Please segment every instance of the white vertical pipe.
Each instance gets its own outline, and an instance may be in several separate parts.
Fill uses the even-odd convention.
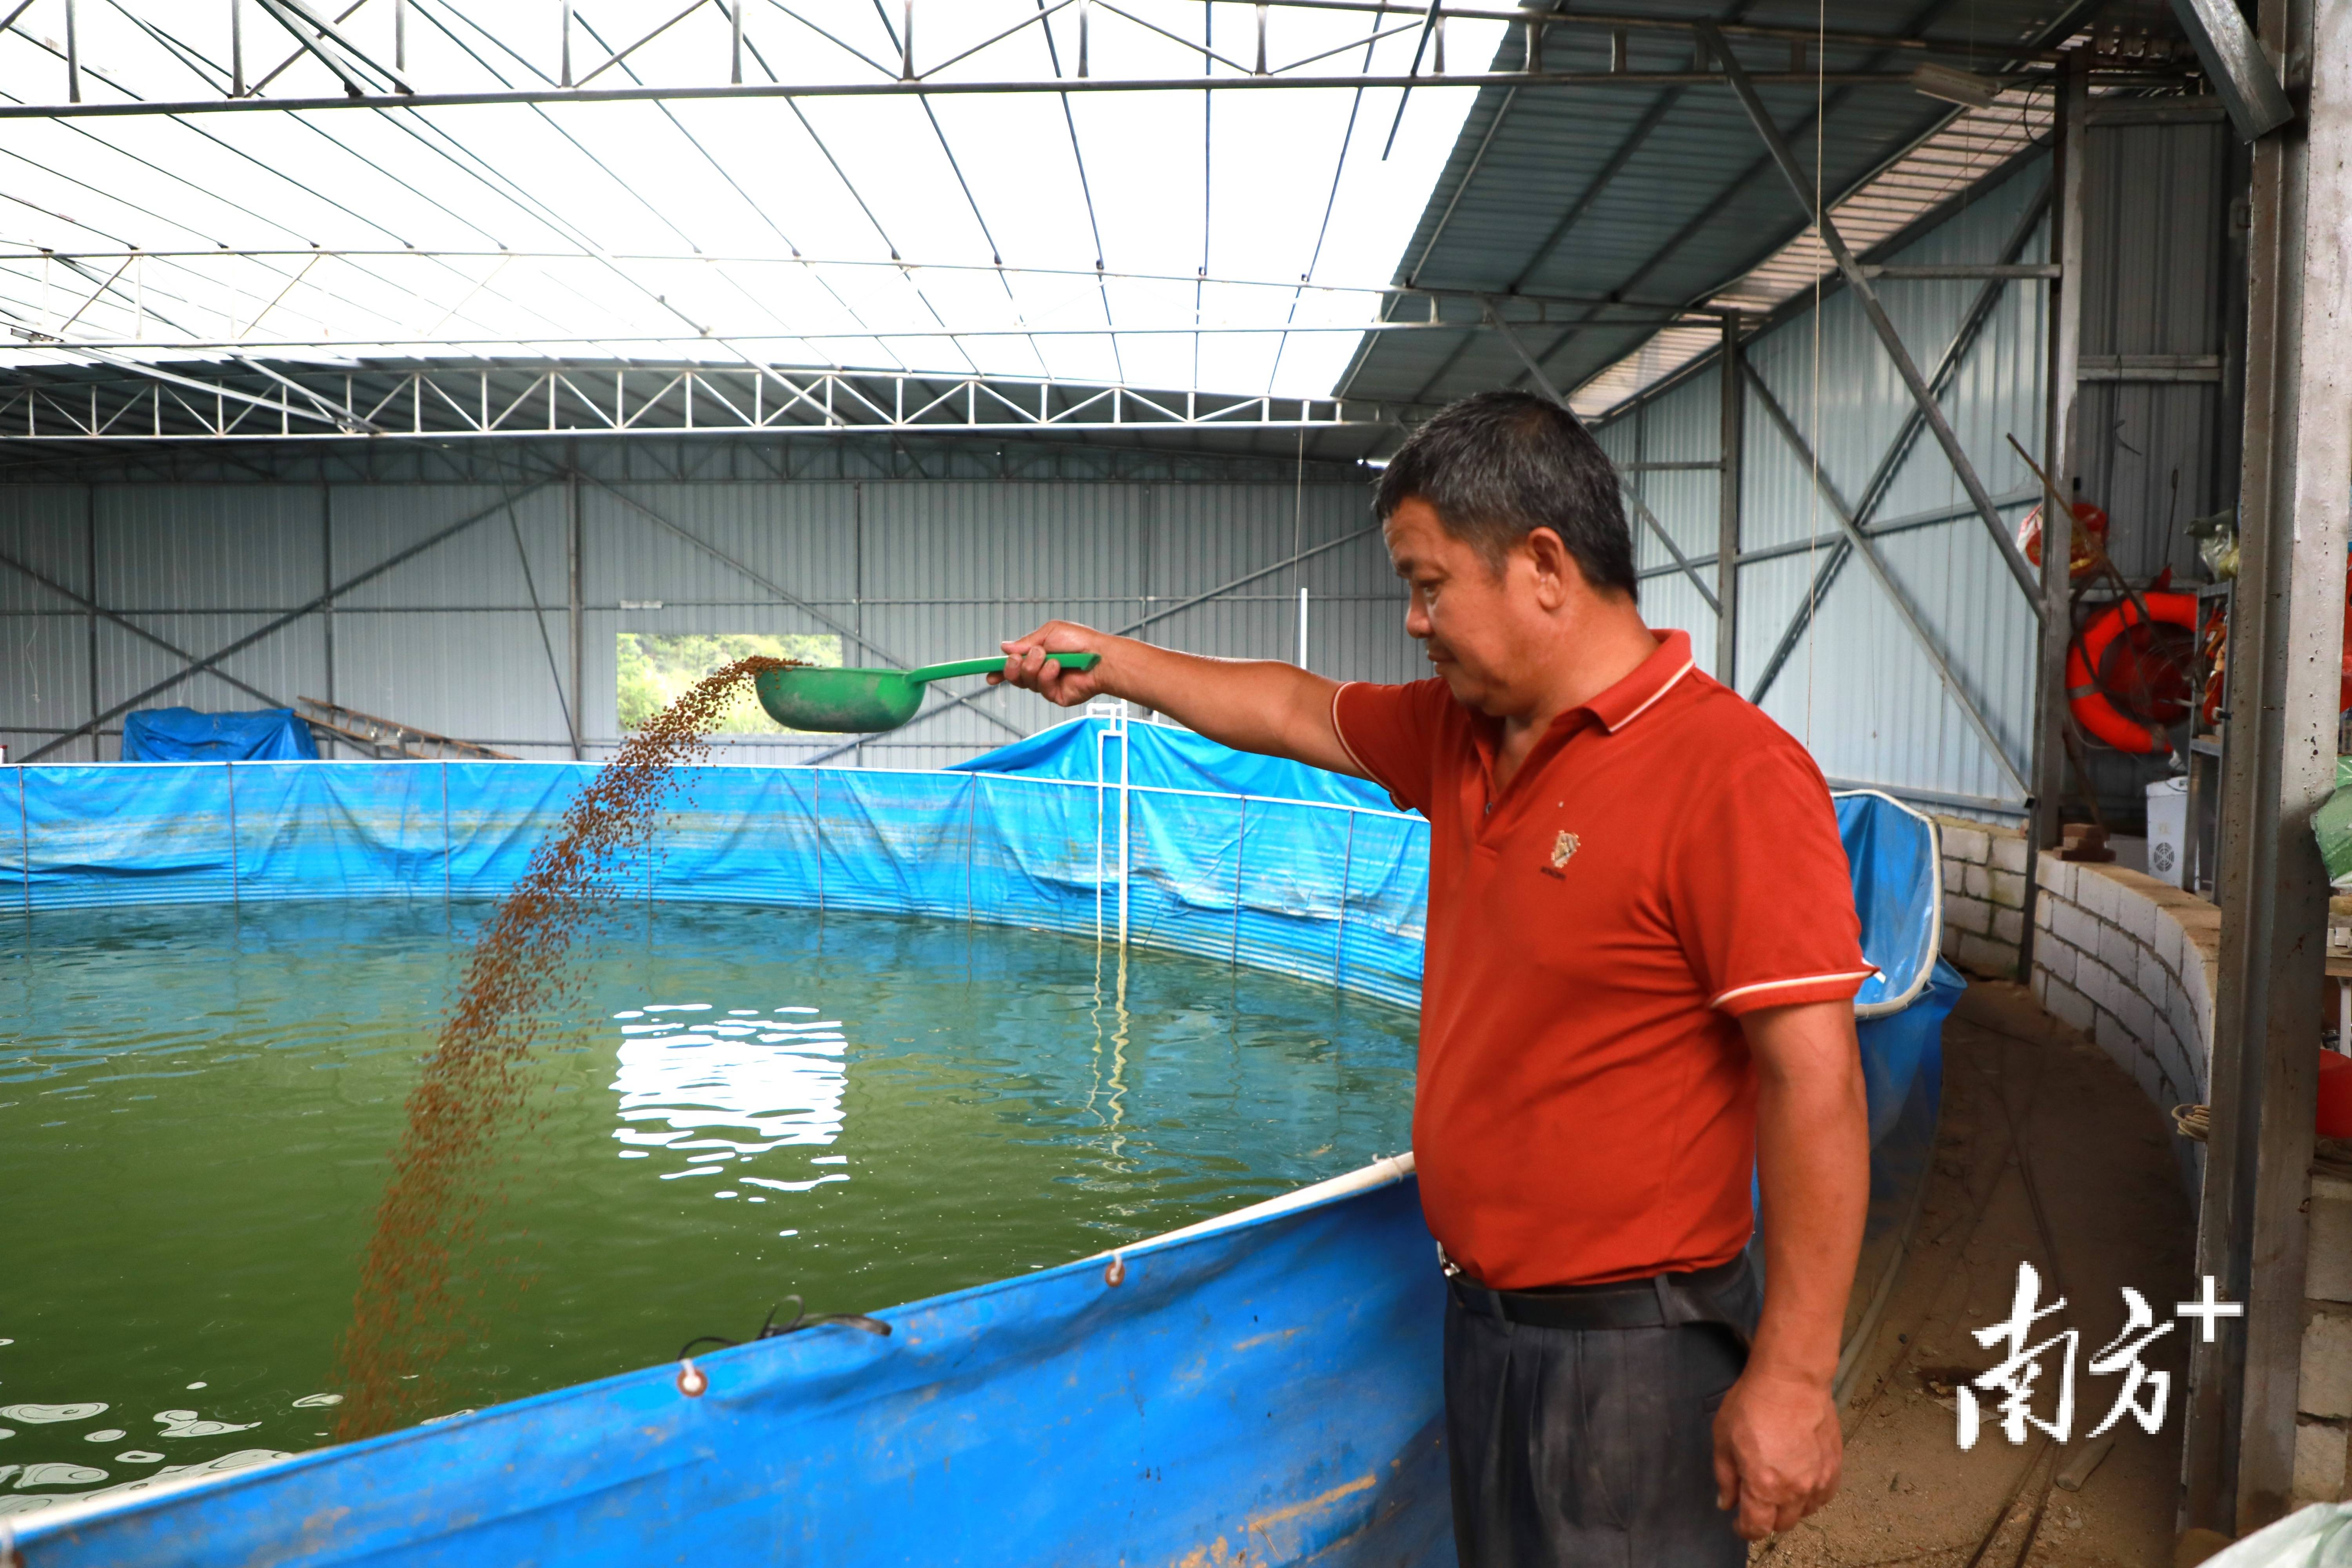
[[[1302,585],[1298,591],[1298,606],[1297,621],[1297,658],[1295,662],[1303,669],[1307,666],[1308,604],[1309,590]]]
[[[1123,710],[1117,722],[1121,752],[1119,791],[1119,857],[1118,945],[1123,950],[1127,944],[1129,932],[1130,846],[1129,715]]]
[[[1094,736],[1097,789],[1096,858],[1094,878],[1096,941],[1099,945],[1103,933],[1103,891],[1105,867],[1105,807],[1103,748],[1108,731],[1099,730]]]
[[[572,7],[569,0],[563,0],[561,5],[560,85],[567,89],[573,86],[572,58]]]
[[[734,0],[730,9],[731,42],[731,84],[740,85],[743,79],[742,67],[743,52],[743,9],[746,0]]]
[[[395,69],[404,73],[407,67],[405,44],[406,40],[408,8],[407,0],[394,0],[394,23]]]
[[[1234,900],[1229,963],[1238,966],[1238,935],[1244,900],[1245,854],[1247,826],[1247,796],[1243,796],[1240,802],[1240,813],[1236,837],[1236,864]]]
[[[229,0],[232,97],[244,97],[246,90],[242,42],[242,15],[243,0]]]
[[[81,101],[80,79],[78,50],[77,0],[66,0],[65,14],[66,50],[69,101],[77,103]]]

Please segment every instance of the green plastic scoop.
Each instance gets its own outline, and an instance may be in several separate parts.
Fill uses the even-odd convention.
[[[803,667],[761,671],[754,679],[761,707],[781,725],[796,731],[846,733],[870,733],[897,729],[913,717],[921,702],[924,686],[930,681],[1001,671],[1006,659],[1003,655],[920,667],[906,670]],[[1085,671],[1098,662],[1099,654],[1064,652],[1045,656],[1066,670]]]

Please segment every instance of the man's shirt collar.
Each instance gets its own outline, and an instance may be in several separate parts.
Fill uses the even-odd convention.
[[[1604,728],[1612,732],[1633,721],[1691,673],[1696,665],[1688,634],[1681,629],[1652,633],[1659,645],[1653,654],[1624,678],[1581,706]]]

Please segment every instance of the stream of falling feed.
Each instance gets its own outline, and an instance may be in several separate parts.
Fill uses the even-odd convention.
[[[470,953],[460,992],[405,1106],[406,1119],[360,1269],[351,1323],[338,1345],[335,1386],[344,1392],[334,1431],[341,1441],[368,1436],[409,1424],[439,1401],[438,1367],[466,1333],[473,1289],[464,1260],[497,1194],[496,1169],[502,1137],[521,1121],[528,1085],[521,1069],[541,1031],[579,988],[579,974],[565,961],[584,925],[616,894],[612,871],[650,843],[676,770],[708,755],[707,735],[751,677],[792,661],[752,656],[705,677],[631,736],[567,810],[558,834],[539,848]]]

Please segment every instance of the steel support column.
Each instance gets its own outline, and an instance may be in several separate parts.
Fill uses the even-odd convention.
[[[582,561],[582,518],[576,446],[564,479],[568,597],[569,656],[571,697],[566,716],[571,753],[575,761],[583,759],[584,614]]]
[[[100,644],[99,636],[98,525],[97,484],[85,485],[85,563],[86,588],[89,597],[86,606],[90,761],[100,761],[100,715],[101,710]]]
[[[1721,352],[1719,510],[1716,593],[1717,622],[1714,679],[1736,690],[1738,604],[1738,570],[1745,393],[1740,344],[1740,316],[1735,311],[1724,316]]]
[[[2305,1287],[2305,1201],[2313,1140],[2328,882],[2310,832],[2310,816],[2334,787],[2346,547],[2352,527],[2352,9],[2337,0],[2264,0],[2260,37],[2270,58],[2284,62],[2306,118],[2255,145],[2252,176],[2246,387],[2239,511],[2242,556],[2230,637],[2230,717],[2223,790],[2222,938],[2210,1089],[2211,1117],[2197,1246],[2197,1272],[2216,1276],[2223,1297],[2243,1302],[2246,1315],[2209,1345],[2192,1340],[2184,1497],[2185,1522],[2242,1534],[2280,1517],[2292,1504]]]
[[[321,612],[325,701],[335,705],[339,700],[336,679],[335,641],[335,605],[331,595],[334,581],[332,487],[322,481],[319,487],[320,502],[321,592],[330,595]],[[327,737],[325,755],[331,758],[339,753],[332,735]]]
[[[2051,257],[2057,269],[2048,304],[2044,467],[2060,496],[2071,510],[2072,482],[2080,467],[2074,419],[2079,386],[2088,99],[2087,61],[2079,51],[2061,81],[2054,108]],[[2048,496],[2043,497],[2042,556],[2040,577],[2044,612],[2038,638],[2025,892],[2016,978],[2032,984],[2038,900],[2038,861],[2042,852],[2059,847],[2067,758],[2065,741],[2068,710],[2064,672],[2072,628],[2070,589],[2073,517],[2056,518]]]
[[[2080,458],[2074,430],[2078,385],[2082,312],[2087,79],[2079,58],[2067,72],[2058,91],[2053,140],[2052,256],[2059,267],[2050,300],[2044,466],[2062,499],[2070,504]],[[2068,617],[2072,518],[2054,519],[2045,497],[2041,584],[2045,608],[2037,684],[2033,837],[2037,848],[2057,846],[2066,761],[2063,743],[2066,707],[2063,669],[2071,627]]]

